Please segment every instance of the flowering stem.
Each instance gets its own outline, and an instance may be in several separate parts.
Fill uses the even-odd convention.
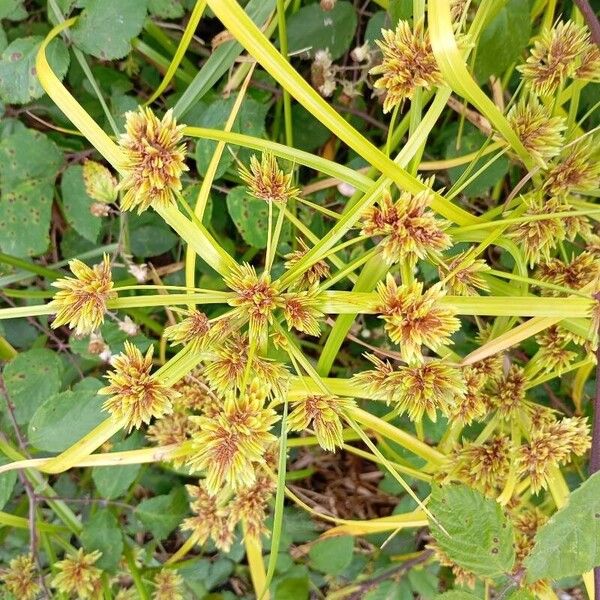
[[[266,576],[263,559],[261,542],[258,538],[247,534],[246,526],[244,522],[243,526],[244,532],[244,540],[249,567],[256,598],[260,600],[270,600],[270,595],[265,585],[266,581]]]
[[[593,406],[593,419],[592,442],[590,457],[590,476],[599,471],[600,471],[600,342],[598,342],[596,353],[596,391]],[[600,567],[596,566],[593,571],[594,573],[594,591],[596,599],[600,599]],[[596,294],[596,300],[600,299]]]
[[[386,422],[372,414],[357,407],[354,407],[348,410],[348,414],[357,421],[367,428],[393,441],[436,466],[442,464],[444,459],[444,455],[434,448],[431,447],[402,430]]]

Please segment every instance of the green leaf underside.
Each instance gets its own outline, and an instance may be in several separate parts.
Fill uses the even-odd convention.
[[[85,52],[103,60],[121,59],[131,51],[130,40],[140,33],[146,16],[148,0],[89,0],[73,28],[73,38],[78,47]]]
[[[35,65],[36,55],[43,40],[43,36],[31,36],[17,39],[5,48],[0,57],[0,99],[10,104],[23,104],[40,97],[45,93],[38,80]],[[66,73],[70,62],[69,53],[64,43],[59,39],[55,39],[49,45],[46,51],[47,58],[56,76],[62,80]]]
[[[28,431],[28,437],[31,444],[40,450],[51,452],[61,452],[65,450],[108,417],[101,407],[106,398],[96,393],[103,384],[98,380],[90,378],[79,383],[74,389],[56,394],[48,398],[36,411],[29,422]]]
[[[351,3],[344,0],[338,0],[331,11],[324,11],[318,3],[312,4],[301,8],[287,19],[288,53],[295,53],[306,49],[313,58],[318,50],[328,49],[334,60],[341,57],[349,48],[355,33],[357,25],[356,12]]]
[[[514,530],[498,503],[463,485],[451,485],[443,487],[434,487],[432,494],[432,498],[428,507],[437,522],[430,521],[431,533],[442,550],[449,558],[460,566],[481,576],[488,577],[496,577],[511,571],[515,559],[514,546]]]
[[[532,582],[544,578],[557,579],[579,575],[600,564],[600,473],[596,473],[582,484],[579,488],[572,492],[566,505],[557,512],[553,516],[537,533],[533,550],[525,561],[528,580]]]
[[[159,539],[164,539],[178,526],[188,511],[188,503],[185,491],[183,487],[173,489],[169,495],[162,495],[142,501],[136,509],[136,515],[145,527],[149,529],[153,536]]]
[[[18,355],[4,367],[3,377],[7,392],[14,406],[16,420],[20,424],[27,423],[32,417],[37,408],[49,397],[57,393],[60,389],[62,365],[57,355],[48,349],[34,349]]]
[[[94,243],[96,242],[100,233],[102,226],[102,219],[92,214],[91,209],[94,200],[87,194],[83,177],[83,167],[79,165],[74,165],[67,168],[62,176],[61,183],[61,190],[65,216],[70,225],[83,237]]]
[[[18,256],[37,255],[42,253],[47,249],[49,242],[49,231],[54,180],[62,161],[62,154],[53,142],[45,135],[29,129],[20,129],[4,139],[0,145],[0,193],[2,197],[0,204],[0,247],[4,252]]]

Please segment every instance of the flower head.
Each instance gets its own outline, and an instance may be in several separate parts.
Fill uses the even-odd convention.
[[[581,55],[581,62],[575,73],[574,77],[578,79],[590,81],[596,81],[600,80],[600,47],[594,43],[588,43],[586,48]]]
[[[263,201],[284,204],[289,200],[298,197],[300,190],[293,186],[292,177],[292,173],[285,174],[279,167],[275,158],[271,153],[263,153],[260,160],[254,155],[252,156],[249,169],[245,167],[240,168],[239,175],[248,187],[249,193],[256,198]]]
[[[189,437],[196,429],[193,423],[189,420],[189,416],[180,412],[173,412],[158,419],[149,427],[146,434],[148,439],[156,445],[160,446],[174,444],[180,444],[186,441]]]
[[[20,555],[10,561],[8,569],[0,571],[0,579],[4,584],[4,589],[16,598],[23,600],[36,600],[40,591],[40,587],[37,581],[36,567],[32,555]]]
[[[311,82],[313,87],[324,97],[330,97],[334,92],[337,86],[335,75],[336,68],[333,62],[331,55],[328,49],[320,49],[315,54],[313,63],[311,65]]]
[[[557,258],[553,258],[539,265],[536,271],[536,277],[542,281],[550,283],[575,290],[579,290],[587,285],[600,281],[600,260],[590,252],[584,251],[567,263]],[[542,288],[542,292],[552,295],[559,296],[562,292],[546,288]]]
[[[198,544],[202,545],[210,538],[221,551],[228,552],[233,541],[233,528],[229,525],[225,494],[211,494],[207,489],[205,481],[200,481],[198,486],[189,485],[185,486],[191,498],[190,507],[194,515],[184,520],[182,530],[192,531],[198,540]]]
[[[506,374],[492,383],[489,400],[491,405],[497,409],[500,416],[508,419],[523,407],[525,402],[525,385],[526,381],[523,369],[517,365],[512,365]]]
[[[322,448],[334,452],[335,448],[343,445],[341,414],[355,404],[350,399],[327,395],[314,395],[304,396],[291,402],[292,410],[288,418],[288,429],[295,431],[301,431],[310,427],[314,430],[317,439]]]
[[[557,23],[555,27],[542,33],[540,39],[536,41],[525,64],[517,67],[522,74],[523,78],[529,85],[534,93],[541,95],[551,94],[569,77],[573,75],[578,65],[577,60],[586,49],[589,44],[589,33],[585,27],[578,25],[571,21]]]
[[[519,137],[525,148],[542,164],[548,159],[558,155],[564,142],[563,135],[566,125],[564,118],[559,116],[552,117],[550,111],[536,99],[532,98],[528,101],[523,98],[509,111],[507,117],[508,121]]]
[[[504,486],[509,470],[511,458],[511,443],[509,437],[502,435],[496,435],[482,444],[470,443],[455,450],[447,459],[447,467],[449,475],[487,494],[491,494]]]
[[[564,240],[566,235],[564,220],[551,216],[543,219],[543,215],[559,212],[565,208],[557,198],[552,198],[544,203],[533,197],[523,199],[527,209],[523,217],[532,216],[532,220],[519,223],[509,229],[509,235],[522,247],[529,265],[533,266],[543,259],[549,260],[552,251],[560,241]]]
[[[154,589],[152,596],[152,600],[183,600],[183,578],[174,569],[161,569],[155,576],[153,581]]]
[[[204,375],[211,388],[222,394],[241,388],[248,359],[248,352],[249,344],[248,337],[236,334],[232,334],[226,342],[212,350],[207,360]],[[250,368],[251,375],[260,379],[267,388],[270,394],[282,395],[288,386],[289,373],[282,364],[259,356],[254,356]]]
[[[383,41],[376,41],[383,54],[383,59],[381,64],[371,69],[370,73],[376,75],[383,75],[374,84],[374,88],[385,89],[387,93],[384,102],[383,109],[386,113],[402,102],[405,98],[412,98],[417,87],[423,87],[428,89],[441,82],[441,76],[431,46],[429,35],[424,29],[422,22],[416,24],[413,29],[408,21],[400,20],[395,31],[389,30],[382,30]]]
[[[440,277],[444,286],[450,294],[462,296],[473,296],[478,294],[477,290],[489,291],[489,286],[482,274],[491,269],[483,259],[476,259],[467,251],[455,256],[450,263],[446,265],[442,263],[438,266]]]
[[[460,402],[465,393],[465,386],[460,371],[443,363],[442,361],[434,360],[421,365],[402,367],[397,371],[392,380],[392,401],[396,402],[400,412],[407,412],[409,418],[414,421],[422,419],[424,412],[433,421],[437,421],[437,410],[447,414],[451,408]]]
[[[59,289],[49,306],[57,313],[52,325],[53,329],[68,323],[70,328],[74,328],[77,335],[91,334],[102,325],[107,308],[107,301],[116,297],[111,276],[111,269],[109,257],[105,254],[101,263],[91,267],[76,259],[69,262],[69,266],[75,278],[67,277],[58,280],[51,285]]]
[[[181,174],[188,169],[184,162],[185,158],[185,144],[181,144],[183,126],[177,125],[172,110],[167,111],[162,120],[158,119],[150,109],[140,107],[137,113],[133,111],[126,113],[126,133],[121,136],[119,143],[123,151],[124,157],[122,168],[124,175],[119,187],[125,192],[121,202],[121,210],[136,210],[140,213],[151,207],[165,207],[175,202],[176,196],[181,190]]]
[[[528,443],[523,445],[519,449],[517,460],[519,474],[524,477],[529,476],[531,483],[531,488],[534,493],[539,492],[542,488],[546,488],[551,467],[568,463],[572,454],[579,456],[583,455],[590,446],[589,426],[585,418],[573,417],[547,423],[533,429]]]
[[[70,595],[82,600],[100,598],[102,585],[101,578],[102,571],[94,565],[101,555],[101,552],[96,551],[86,554],[81,547],[76,553],[54,564],[58,572],[51,583],[58,591],[64,594]]]
[[[382,255],[388,264],[393,264],[400,261],[408,261],[413,264],[419,259],[423,259],[428,255],[436,256],[442,251],[451,246],[451,240],[444,230],[449,226],[447,222],[439,220],[428,208],[432,198],[431,190],[425,190],[414,195],[407,193],[403,193],[397,202],[393,202],[388,191],[383,195],[378,206],[369,208],[365,214],[362,233],[366,235],[373,235],[384,236],[380,244],[382,248]]]
[[[488,408],[484,392],[486,381],[486,377],[480,374],[470,366],[462,369],[462,373],[465,393],[459,400],[449,407],[448,414],[451,422],[457,421],[463,425],[469,425],[474,421],[480,421],[488,413]]]
[[[302,274],[295,284],[295,288],[303,289],[310,288],[316,285],[324,278],[328,277],[330,273],[330,268],[325,260],[319,260],[310,265]],[[299,238],[299,249],[284,256],[286,260],[284,265],[286,269],[290,269],[296,264],[305,256],[309,249],[305,242]]]
[[[434,286],[423,293],[423,283],[416,282],[398,287],[392,276],[388,274],[386,283],[381,282],[378,287],[380,305],[378,311],[385,322],[385,329],[393,342],[400,345],[400,353],[407,362],[422,362],[421,346],[425,345],[435,351],[451,343],[450,336],[460,328],[460,323],[449,308],[440,305],[439,300],[445,295],[439,285]]]
[[[434,360],[414,366],[407,366],[394,370],[389,362],[383,361],[372,355],[366,356],[375,366],[374,371],[366,371],[355,376],[354,380],[376,397],[384,397],[388,404],[393,404],[399,413],[407,413],[409,418],[413,421],[420,420],[426,412],[431,420],[435,422],[437,418],[437,411],[441,410],[446,415],[453,406],[460,402],[465,393],[465,385],[460,371],[438,360]]]
[[[319,320],[324,317],[323,313],[317,308],[318,304],[318,297],[315,289],[307,291],[293,292],[285,294],[283,298],[283,314],[289,328],[293,328],[312,336],[320,336],[320,331]]]
[[[265,526],[266,511],[270,500],[275,492],[276,484],[271,477],[264,475],[259,475],[252,486],[238,490],[229,505],[229,525],[232,530],[238,522],[243,521],[246,528],[246,534],[255,537],[268,533],[268,529]]]
[[[242,392],[238,397],[231,395],[224,402],[222,413],[217,418],[191,417],[198,427],[199,432],[192,438],[192,453],[187,462],[193,469],[206,470],[206,488],[209,493],[215,495],[225,484],[234,490],[252,485],[256,479],[256,466],[264,463],[265,448],[276,439],[270,430],[279,417],[273,410],[264,406],[267,395],[267,388],[255,379],[246,391]]]
[[[568,332],[555,324],[541,333],[535,338],[540,347],[538,358],[538,364],[542,365],[543,371],[550,372],[556,370],[559,374],[571,364],[577,357],[577,353],[567,348],[572,339]]]
[[[107,377],[109,384],[98,392],[111,397],[104,403],[104,408],[117,417],[126,419],[129,430],[140,427],[144,423],[148,424],[153,417],[159,417],[172,411],[171,403],[178,394],[175,390],[161,382],[156,376],[151,374],[153,346],[149,348],[145,356],[141,352],[136,346],[126,340],[124,352],[114,357],[112,363],[114,370],[108,373]]]
[[[226,285],[237,294],[235,298],[229,300],[230,305],[237,307],[237,312],[244,320],[248,320],[250,336],[263,337],[266,333],[266,325],[272,322],[273,312],[281,303],[278,289],[271,283],[270,276],[264,273],[259,277],[253,267],[245,262],[225,278]]]
[[[547,171],[544,188],[551,195],[563,196],[574,190],[589,191],[593,190],[600,185],[600,164],[594,144],[596,140],[585,140],[572,147],[566,148],[561,154],[559,161]]]
[[[209,332],[210,328],[210,324],[207,316],[200,310],[194,309],[179,323],[166,327],[164,331],[164,337],[175,345],[182,344],[194,344],[194,348],[203,348],[210,340]]]

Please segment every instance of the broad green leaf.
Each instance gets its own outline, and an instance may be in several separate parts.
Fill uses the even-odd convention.
[[[7,19],[13,21],[19,21],[25,19],[28,14],[24,4],[24,0],[0,0],[0,19]]]
[[[168,495],[161,495],[142,501],[137,507],[135,513],[144,526],[149,529],[153,536],[159,540],[166,538],[179,524],[188,511],[188,503],[186,493],[183,487],[177,487],[171,491]]]
[[[0,204],[0,248],[6,253],[21,256],[42,254],[47,248],[49,241],[49,231],[54,180],[62,161],[62,154],[53,142],[46,136],[36,131],[28,129],[19,129],[4,139],[0,145],[0,193],[2,197]]]
[[[307,576],[305,577],[292,577],[284,579],[277,584],[274,596],[276,600],[307,600],[309,597],[309,580]]]
[[[499,76],[515,62],[519,60],[523,49],[527,46],[531,32],[531,24],[529,3],[522,0],[509,0],[482,32],[478,45],[474,67],[475,76],[481,82],[493,75]]]
[[[11,104],[24,104],[43,95],[44,91],[38,80],[35,65],[35,58],[43,38],[39,35],[17,39],[5,48],[0,58],[0,99]],[[46,52],[50,64],[55,74],[61,79],[65,76],[69,65],[69,53],[61,39],[55,39],[49,45]]]
[[[184,8],[179,0],[149,0],[148,9],[151,15],[161,18],[168,19],[176,19],[182,17],[184,14]]]
[[[0,475],[0,510],[4,508],[4,507],[10,499],[17,480],[17,471],[10,471]],[[0,457],[0,465],[12,462],[7,457]]]
[[[227,196],[227,207],[230,215],[236,227],[246,242],[250,245],[257,248],[265,248],[267,244],[268,208],[265,202],[252,197],[247,193],[245,186],[239,186],[232,189]]]
[[[318,50],[328,49],[333,59],[338,59],[350,48],[357,26],[356,10],[352,4],[345,0],[338,0],[331,11],[325,11],[316,3],[303,7],[287,19],[288,49],[289,53],[295,53],[306,49],[312,58]]]
[[[381,583],[366,593],[363,600],[413,600],[413,592],[410,586],[405,580],[398,581],[390,579]]]
[[[40,450],[51,452],[62,452],[107,418],[107,413],[102,410],[102,405],[106,398],[96,393],[104,385],[99,380],[90,378],[81,382],[71,391],[65,391],[49,397],[35,412],[28,425],[28,437],[32,445]]]
[[[84,548],[87,553],[96,550],[102,551],[102,555],[94,565],[101,569],[111,571],[115,571],[119,563],[123,549],[123,540],[119,524],[115,516],[108,509],[100,509],[85,524],[81,539]]]
[[[389,14],[384,11],[376,11],[368,21],[364,36],[364,41],[375,47],[374,41],[382,39],[382,29],[391,29],[391,20]]]
[[[178,240],[177,236],[173,232],[157,214],[153,212],[147,211],[139,215],[135,214],[131,214],[128,219],[131,235],[131,250],[134,255],[142,258],[156,256],[165,253],[175,246]]]
[[[353,556],[354,540],[352,536],[338,536],[319,540],[310,546],[309,556],[313,567],[320,572],[331,575],[339,574],[350,565]]]
[[[174,106],[174,114],[179,120],[188,110],[196,106],[198,102],[231,67],[242,51],[242,46],[237,42],[232,40],[219,45],[211,54],[198,73]],[[250,0],[244,9],[252,20],[261,27],[269,17],[275,7],[275,0]]]
[[[131,51],[130,40],[140,33],[146,16],[148,0],[88,0],[84,9],[73,28],[73,38],[77,46],[85,52],[103,60],[121,59]]]
[[[247,97],[242,103],[240,110],[231,131],[257,137],[265,137],[265,119],[269,108],[268,104],[262,104],[254,99]],[[198,123],[200,127],[223,129],[234,105],[236,96],[232,95],[226,100],[220,99],[208,105],[201,115]],[[201,175],[205,176],[209,165],[217,145],[215,141],[199,139],[196,146],[195,158],[198,170]],[[215,176],[218,180],[233,164],[234,158],[230,151],[226,148],[219,163]],[[249,149],[232,148],[240,161],[244,163],[248,162],[252,153]]]
[[[600,473],[596,473],[587,480],[577,489],[571,493],[567,504],[553,515],[551,519],[539,530],[535,538],[535,546],[524,563],[527,573],[527,578],[531,582],[546,578],[555,579],[578,575],[590,570],[600,564],[600,504]]]
[[[140,470],[141,465],[130,465],[116,466],[112,465],[108,466],[92,467],[92,478],[99,494],[103,498],[111,500],[118,498],[124,495],[135,480]],[[112,451],[116,452],[132,450],[143,446],[143,437],[140,432],[135,432],[123,441],[114,444]]]
[[[331,136],[330,131],[320,122],[316,119],[300,104],[293,104],[292,109],[293,138],[295,147],[301,150],[311,152],[323,145]]]
[[[87,194],[83,176],[83,167],[79,165],[74,165],[67,168],[62,176],[61,184],[61,188],[65,217],[71,226],[83,237],[95,243],[101,230],[102,224],[102,218],[92,214],[91,209],[94,200]]]
[[[229,214],[245,242],[256,248],[265,248],[267,244],[268,216],[268,205],[264,201],[256,199],[248,194],[244,186],[239,186],[231,189],[227,196],[227,207]],[[279,250],[283,250],[281,246],[290,238],[290,226],[288,222],[284,222],[281,232]],[[273,209],[273,228],[277,218],[278,210]]]
[[[413,14],[413,4],[412,0],[389,0],[388,11],[393,27],[395,28],[398,21],[403,20],[411,19]]]
[[[483,145],[486,139],[475,127],[467,123],[464,128],[463,134],[460,140],[460,147],[456,148],[458,127],[454,125],[447,128],[446,133],[449,137],[446,147],[445,158],[452,158],[473,152],[477,152]],[[480,196],[486,194],[488,190],[504,177],[508,171],[509,163],[508,159],[504,156],[498,159],[466,186],[461,193],[470,197]],[[491,154],[478,159],[474,165],[468,164],[447,170],[453,185],[468,168],[470,173],[465,177],[470,178],[495,155]]]
[[[508,596],[507,595],[507,600],[535,600],[535,595],[531,592],[525,589],[520,589],[513,592]]]
[[[459,590],[451,590],[441,594],[437,595],[434,600],[479,600],[478,596],[470,593]]]
[[[515,559],[514,546],[514,533],[513,528],[497,502],[464,485],[449,485],[441,487],[437,486],[433,489],[431,501],[428,507],[436,520],[430,522],[431,533],[442,551],[453,561],[463,568],[485,577],[495,577],[511,571]]]
[[[19,424],[27,423],[40,405],[49,397],[57,393],[61,385],[61,376],[62,366],[60,360],[55,353],[47,349],[33,349],[18,355],[6,365],[3,375],[6,389],[11,400],[15,406],[15,416]]]

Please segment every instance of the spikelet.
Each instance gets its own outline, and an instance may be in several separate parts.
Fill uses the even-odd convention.
[[[292,179],[292,173],[285,174],[279,167],[275,158],[271,153],[266,152],[262,154],[260,161],[254,154],[251,158],[249,169],[243,166],[239,171],[240,176],[246,185],[250,194],[260,200],[270,203],[284,204],[290,200],[298,198],[300,192],[299,188],[294,187]]]
[[[125,192],[121,201],[121,210],[136,210],[140,213],[151,207],[166,207],[176,202],[176,196],[181,192],[181,174],[189,169],[185,164],[185,143],[181,145],[183,126],[177,125],[172,110],[168,111],[160,121],[149,108],[140,107],[137,112],[133,111],[126,113],[126,133],[120,137],[119,143],[124,155],[124,161],[120,168],[124,174],[119,186]]]
[[[100,394],[111,396],[104,402],[104,409],[118,418],[126,418],[128,430],[141,427],[142,423],[148,424],[153,417],[158,417],[172,412],[172,402],[179,394],[173,389],[165,385],[155,376],[151,375],[153,346],[149,348],[145,356],[141,352],[136,346],[126,340],[124,352],[114,357],[112,363],[114,370],[107,374],[109,385],[99,390]]]
[[[30,555],[20,555],[11,560],[7,569],[0,570],[0,579],[4,584],[4,589],[13,596],[22,600],[35,600],[39,597],[40,587],[37,581],[37,571],[33,557]]]
[[[79,599],[84,600],[91,599],[95,600],[101,598],[102,584],[101,577],[102,571],[94,565],[101,556],[101,552],[95,551],[86,554],[81,547],[77,552],[60,561],[54,565],[58,572],[52,581],[52,585],[60,592],[64,594],[71,595]]]
[[[380,305],[377,309],[385,323],[385,329],[392,341],[400,346],[400,353],[407,362],[422,362],[421,347],[424,345],[435,351],[451,343],[450,336],[460,328],[460,322],[453,314],[451,309],[441,306],[438,302],[445,294],[438,284],[423,292],[423,283],[416,282],[398,287],[392,276],[388,274],[385,285],[382,281],[378,287]]]
[[[451,237],[444,231],[450,223],[436,218],[434,214],[428,207],[433,196],[431,190],[425,190],[414,195],[407,193],[403,193],[397,202],[393,202],[389,193],[384,193],[378,205],[368,209],[364,215],[362,231],[363,235],[376,236],[384,236],[380,244],[384,260],[389,264],[394,264],[401,261],[413,264],[419,259],[423,259],[427,257],[438,257],[441,252],[451,246]]]
[[[264,406],[267,395],[267,389],[258,379],[254,379],[247,390],[243,392],[237,397],[230,395],[224,402],[222,413],[217,418],[209,418],[202,416],[189,417],[198,427],[198,432],[191,440],[192,452],[188,458],[188,463],[191,468],[206,471],[206,489],[211,495],[215,495],[226,485],[235,491],[241,488],[251,486],[256,480],[256,466],[264,463],[265,448],[276,440],[270,430],[279,417],[273,410]]]
[[[386,90],[386,94],[383,107],[384,113],[388,112],[398,105],[406,98],[411,98],[418,87],[429,89],[441,83],[442,79],[432,50],[429,33],[425,31],[422,22],[417,23],[413,28],[408,21],[400,20],[397,25],[395,30],[382,30],[383,41],[375,40],[383,54],[382,63],[369,71],[372,75],[382,75],[374,84],[374,88]]]
[[[53,329],[68,323],[70,328],[75,329],[75,334],[80,336],[92,333],[102,325],[107,309],[107,301],[116,297],[117,293],[113,289],[110,260],[107,254],[104,254],[102,263],[90,267],[76,259],[69,262],[69,266],[75,278],[67,277],[58,280],[51,285],[60,289],[48,306],[57,314],[52,324]]]
[[[345,411],[354,405],[353,400],[329,395],[315,395],[304,396],[291,402],[292,410],[287,420],[288,429],[294,431],[302,431],[310,427],[314,430],[317,439],[322,448],[333,452],[337,447],[341,447],[343,443],[342,431],[343,429],[341,417]]]
[[[536,99],[532,98],[528,101],[523,97],[508,113],[507,120],[519,137],[524,146],[543,166],[546,160],[558,155],[564,142],[563,134],[566,128],[565,118],[559,116],[553,117],[548,109]]]
[[[536,41],[525,64],[517,67],[533,92],[539,95],[545,95],[552,94],[566,79],[574,74],[578,65],[577,59],[581,57],[589,44],[589,33],[586,27],[578,25],[571,21],[557,23],[555,27],[542,33],[540,39]]]

